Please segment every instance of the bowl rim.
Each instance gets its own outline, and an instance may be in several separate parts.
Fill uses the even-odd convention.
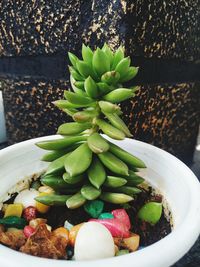
[[[123,263],[126,266],[130,266],[131,260],[137,263],[136,267],[148,266],[149,260],[151,260],[152,266],[163,266],[161,267],[169,266],[181,258],[192,246],[200,234],[200,184],[197,178],[191,170],[181,161],[170,153],[150,144],[136,140],[127,138],[122,142],[132,142],[144,148],[152,149],[158,153],[160,153],[167,159],[175,160],[178,168],[184,168],[185,173],[191,178],[189,179],[183,178],[185,183],[186,183],[190,192],[190,205],[188,214],[184,221],[168,235],[159,241],[138,251],[120,257],[116,257],[91,261],[67,261],[67,264],[73,267],[93,267],[93,265],[97,266],[110,266],[121,267]],[[66,261],[61,261],[50,259],[41,258],[29,255],[23,254],[20,252],[15,251],[0,244],[0,249],[2,252],[0,257],[0,261],[3,267],[13,267],[13,262],[19,262],[21,266],[29,265],[29,267],[43,267],[48,265],[48,267],[54,267],[55,264],[61,267],[66,266]],[[60,135],[49,135],[24,141],[0,150],[0,157],[2,157],[8,153],[12,152],[27,146],[28,145],[32,145],[40,141],[51,140],[60,138]],[[183,243],[183,233],[184,235],[184,239],[188,239],[190,241]],[[158,251],[159,253],[159,263],[158,260]],[[175,243],[176,249],[173,248]],[[10,261],[10,257],[12,257],[12,261]]]

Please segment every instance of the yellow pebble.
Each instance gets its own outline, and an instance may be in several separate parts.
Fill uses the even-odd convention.
[[[13,216],[21,217],[23,210],[23,205],[21,204],[7,204],[9,205],[5,208],[5,212],[4,217]]]
[[[6,208],[7,208],[9,204],[3,204],[2,210],[5,214]]]
[[[69,242],[71,246],[74,246],[75,244],[76,237],[78,233],[78,231],[79,231],[81,227],[84,223],[80,223],[80,224],[74,226],[70,229],[69,234]]]
[[[115,245],[115,256],[119,251],[119,249],[117,245]]]
[[[50,207],[50,206],[40,203],[41,202],[36,201],[36,207],[37,211],[43,214],[47,213]],[[38,197],[47,195],[50,193],[40,193],[38,196]]]

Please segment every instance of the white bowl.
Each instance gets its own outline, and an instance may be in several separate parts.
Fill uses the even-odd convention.
[[[143,249],[127,255],[101,260],[87,262],[69,261],[59,261],[40,258],[27,255],[12,250],[4,246],[0,245],[0,266],[3,267],[47,267],[64,267],[68,266],[75,267],[122,267],[164,267],[169,266],[177,261],[192,247],[200,232],[200,183],[190,169],[174,156],[160,149],[148,144],[130,139],[122,141],[114,141],[118,145],[142,159],[148,167],[144,177],[154,186],[160,190],[165,197],[168,203],[172,213],[174,224],[174,229],[170,234],[161,240]],[[33,145],[37,142],[46,140],[60,138],[57,136],[48,136],[40,138],[29,140],[9,147],[0,151],[0,198],[4,196],[17,182],[28,176],[46,169],[47,164],[40,161],[41,156],[46,152]]]

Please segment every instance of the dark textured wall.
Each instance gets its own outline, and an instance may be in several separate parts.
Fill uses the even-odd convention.
[[[186,162],[190,162],[192,158],[193,153],[199,128],[200,116],[200,84],[190,83],[183,83],[179,84],[147,85],[142,86],[140,90],[132,100],[123,104],[123,108],[125,116],[125,120],[128,124],[130,129],[134,136],[134,138],[153,144],[166,150],[177,156]]]
[[[143,57],[179,58],[182,60],[194,61],[199,59],[200,47],[200,9],[198,0],[176,0],[172,1],[144,0],[114,0],[110,1],[94,0],[62,0],[58,1],[36,0],[2,0],[0,3],[0,16],[1,20],[0,29],[0,55],[10,56],[21,55],[35,55],[46,53],[59,53],[75,47],[76,43],[80,43],[82,39],[94,46],[98,44],[103,44],[105,40],[115,47],[119,44],[124,43],[132,54]]]
[[[31,79],[8,80],[3,84],[4,92],[6,92],[4,95],[5,110],[7,125],[7,133],[9,137],[10,142],[17,142],[28,139],[32,138],[51,134],[55,134],[57,128],[60,123],[66,120],[69,120],[69,118],[65,113],[61,113],[51,102],[63,97],[63,92],[67,85],[67,81],[45,80],[38,80],[29,78]]]
[[[143,0],[136,0],[134,1],[130,0],[127,5],[128,21],[128,31],[131,36],[128,42],[130,51],[136,55],[147,57],[159,57],[163,59],[174,58],[189,61],[195,61],[199,59],[200,53],[200,5],[198,0],[179,0],[169,1],[165,0],[161,1]]]
[[[126,102],[122,105],[125,112],[125,118],[135,138],[154,144],[171,152],[187,162],[191,161],[196,140],[200,117],[200,87],[198,82],[200,78],[200,8],[198,0],[153,1],[135,0],[114,0],[110,1],[96,0],[67,0],[63,1],[29,0],[17,1],[0,1],[0,76],[4,81],[4,89],[3,94],[5,103],[6,117],[9,141],[11,143],[34,137],[55,133],[58,124],[69,118],[54,108],[50,101],[61,97],[63,90],[68,88],[67,59],[66,54],[68,50],[79,52],[82,42],[88,43],[93,47],[108,42],[113,49],[121,44],[125,46],[127,54],[131,55],[134,64],[142,68],[135,82],[142,86],[136,97]]]
[[[124,112],[124,118],[135,138],[155,145],[167,150],[187,162],[191,160],[196,141],[200,115],[199,109],[200,105],[200,90],[199,86],[192,83],[183,83],[170,85],[166,84],[162,85],[143,85],[134,98],[122,104],[122,108]],[[4,84],[4,97],[8,134],[11,141],[21,141],[23,140],[55,133],[57,128],[62,122],[71,120],[66,114],[60,112],[51,102],[57,99],[62,98],[63,90],[67,88],[67,82],[65,81],[27,79],[22,81],[9,79]]]
[[[77,39],[79,39],[78,34],[78,30],[80,23],[80,1],[76,0],[61,0],[57,1],[39,0],[2,0],[0,3],[0,16],[1,20],[0,27],[0,55],[5,56],[14,56],[18,55],[22,56],[29,55],[36,55],[46,53],[54,53],[67,50],[72,47],[75,47]]]

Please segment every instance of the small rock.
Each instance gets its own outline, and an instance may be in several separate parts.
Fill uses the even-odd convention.
[[[66,220],[64,223],[64,228],[67,228],[65,229],[72,230],[70,229],[74,226]]]
[[[114,256],[115,254],[115,246],[114,241],[111,234],[110,233],[104,226],[96,222],[87,222],[82,226],[77,235],[76,242],[75,240],[75,245],[74,254],[75,260],[94,260],[104,258],[109,258]]]
[[[84,206],[85,211],[90,215],[91,215],[92,218],[98,218],[101,213],[102,213],[104,206],[104,202],[99,200],[95,200],[93,201],[88,201]]]
[[[116,256],[121,256],[129,253],[129,250],[119,250],[116,254]]]
[[[114,218],[113,214],[109,213],[102,213],[101,215],[100,213],[99,219],[110,219]]]

